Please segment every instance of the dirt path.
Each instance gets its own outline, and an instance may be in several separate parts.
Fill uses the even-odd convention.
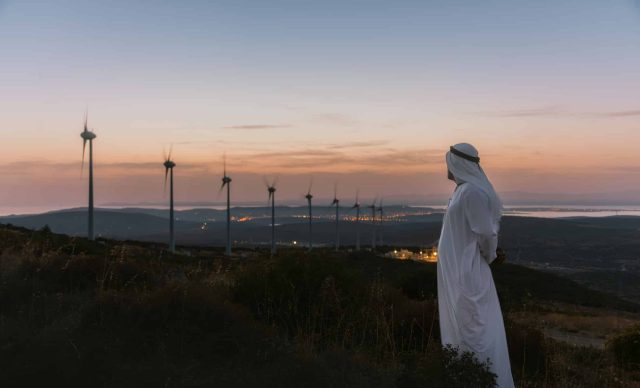
[[[542,330],[546,336],[555,340],[565,342],[577,346],[587,346],[596,348],[601,349],[605,349],[606,339],[596,337],[585,334],[577,333],[572,333],[564,331],[559,329],[553,328],[546,328]]]

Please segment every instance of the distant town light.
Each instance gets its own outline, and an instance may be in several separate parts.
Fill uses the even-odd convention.
[[[395,249],[385,254],[386,257],[389,257],[402,260],[408,259],[418,261],[422,261],[435,263],[438,260],[437,255],[437,247],[432,247],[425,251],[421,250],[418,252],[413,252],[407,249]]]

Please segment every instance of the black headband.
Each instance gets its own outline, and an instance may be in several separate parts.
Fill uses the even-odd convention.
[[[450,152],[455,155],[462,158],[475,163],[479,163],[480,162],[480,158],[479,157],[475,157],[464,153],[451,146],[450,148]]]

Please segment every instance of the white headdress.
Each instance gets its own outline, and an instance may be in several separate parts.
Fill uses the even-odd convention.
[[[477,187],[487,194],[489,198],[492,213],[496,221],[500,219],[503,207],[502,202],[488,178],[479,164],[480,160],[477,149],[470,144],[464,143],[460,143],[451,147],[449,152],[446,155],[446,162],[449,170],[455,178],[458,183],[468,183]]]

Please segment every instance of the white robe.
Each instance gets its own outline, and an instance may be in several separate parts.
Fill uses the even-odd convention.
[[[492,221],[488,195],[479,188],[469,183],[462,183],[456,189],[450,201],[444,219],[438,250],[437,277],[439,314],[442,344],[457,346],[460,350],[474,352],[479,360],[484,362],[488,357],[491,363],[491,371],[497,375],[497,386],[502,387],[514,387],[502,314],[489,263],[495,259],[499,227],[499,221]]]

